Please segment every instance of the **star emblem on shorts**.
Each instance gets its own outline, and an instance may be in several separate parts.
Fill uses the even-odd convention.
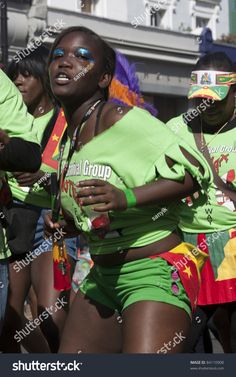
[[[52,140],[58,142],[59,140],[59,135],[58,137],[55,133],[52,138]]]
[[[188,275],[188,277],[189,279],[192,275],[190,267],[186,267],[185,270],[182,271]]]

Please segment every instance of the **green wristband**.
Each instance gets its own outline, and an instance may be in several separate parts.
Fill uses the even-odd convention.
[[[135,207],[137,202],[136,197],[132,189],[126,189],[123,191],[126,197],[127,203],[127,208],[130,208]]]

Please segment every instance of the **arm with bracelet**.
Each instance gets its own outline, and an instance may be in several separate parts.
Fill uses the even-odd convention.
[[[80,189],[77,194],[78,198],[78,203],[83,206],[94,205],[94,210],[98,212],[116,210],[120,211],[125,210],[128,208],[160,204],[161,205],[165,205],[185,197],[191,193],[196,192],[199,188],[199,182],[185,169],[184,175],[184,179],[180,180],[174,180],[166,179],[161,177],[155,181],[144,185],[132,188],[119,189],[116,187],[105,181],[99,180],[92,180],[80,181],[77,186],[81,188]],[[202,170],[202,166],[196,158],[188,152],[184,150],[184,154],[187,161],[197,169]],[[173,161],[167,157],[166,158],[170,171],[174,165]],[[102,206],[95,206],[99,203],[107,203]]]

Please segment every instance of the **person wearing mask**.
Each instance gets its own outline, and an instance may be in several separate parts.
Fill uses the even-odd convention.
[[[198,248],[207,253],[209,257],[201,273],[202,282],[198,302],[198,310],[194,318],[191,334],[189,338],[189,346],[191,350],[197,349],[198,340],[203,333],[210,317],[217,311],[225,316],[225,326],[219,329],[219,337],[226,352],[236,352],[236,292],[235,288],[236,280],[236,197],[235,193],[236,177],[236,147],[234,142],[236,133],[236,72],[234,64],[224,52],[214,52],[199,59],[191,75],[191,84],[188,98],[195,101],[194,110],[179,116],[169,121],[166,125],[176,133],[197,151],[200,151],[211,167],[214,178],[207,197],[198,190],[181,205],[179,211],[180,221],[179,226],[182,232],[184,241],[196,244]]]

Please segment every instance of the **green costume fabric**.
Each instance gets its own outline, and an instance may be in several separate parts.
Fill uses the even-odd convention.
[[[38,140],[36,135],[32,130],[34,118],[28,113],[20,92],[12,82],[0,68],[0,129],[4,130],[11,137],[19,137],[25,140],[33,142],[38,143]],[[4,236],[3,231],[1,226],[0,228],[0,259],[4,259],[10,255],[9,251],[6,247],[4,240]],[[5,175],[4,171],[0,171],[0,177]],[[1,178],[0,180],[0,190],[1,188]]]
[[[44,208],[50,208],[50,196],[37,182],[31,187],[20,187],[16,180],[12,176],[10,172],[8,175],[9,179],[8,180],[12,193],[13,197],[18,200]],[[40,117],[39,117],[34,120],[34,129],[37,135],[37,139],[41,142],[45,129],[47,125],[53,114],[53,109],[46,114]],[[55,170],[48,166],[42,163],[40,170],[51,173]]]
[[[33,116],[28,113],[20,92],[12,82],[5,74],[1,69],[0,71],[0,128],[6,132],[12,137],[19,137],[25,140],[33,142],[38,143],[37,137],[35,131],[31,132],[34,120]]]
[[[154,301],[161,302],[173,305],[185,310],[191,319],[191,310],[190,301],[178,275],[176,268],[163,259],[159,258],[154,259],[148,258],[142,259],[126,263],[121,266],[120,265],[108,268],[94,265],[80,287],[80,291],[92,299],[104,305],[121,313],[130,305],[136,302],[143,301]],[[172,277],[174,272],[177,275],[175,281]]]
[[[203,196],[201,192],[195,193],[191,198],[187,198],[187,203],[181,205],[179,212],[180,218],[179,226],[184,232],[195,233],[206,233],[210,232],[230,229],[235,227],[236,221],[236,203],[233,202],[223,193],[215,187],[214,182],[212,182],[209,189],[208,196],[208,200]],[[236,169],[235,165],[236,157],[236,146],[235,142],[236,132],[236,127],[230,130],[216,135],[203,133],[207,144],[209,142],[208,149],[214,165],[219,176],[226,182],[230,184],[235,188],[236,186]],[[187,126],[183,119],[183,115],[172,119],[167,123],[167,127],[173,131],[193,148],[197,149],[194,137],[192,133],[191,128]]]
[[[187,144],[176,136],[161,122],[144,110],[135,107],[111,127],[94,138],[73,154],[67,174],[61,188],[61,194],[62,206],[73,218],[78,229],[82,231],[89,237],[90,254],[104,254],[116,252],[120,250],[147,245],[164,238],[170,234],[176,227],[178,220],[176,216],[175,205],[170,206],[165,209],[159,205],[128,209],[122,212],[109,212],[110,228],[102,237],[91,229],[90,208],[86,207],[80,208],[76,202],[76,185],[80,180],[93,179],[103,179],[121,189],[137,187],[161,178],[183,181],[185,174],[185,170],[189,171],[198,181],[203,189],[207,189],[208,181],[213,179],[207,163],[197,151],[193,151]],[[187,150],[201,163],[204,173],[200,173],[199,169],[191,164],[182,153],[181,148]],[[68,156],[70,140],[67,140],[63,156],[62,169]],[[166,156],[173,160],[174,164],[170,169],[166,161]]]

